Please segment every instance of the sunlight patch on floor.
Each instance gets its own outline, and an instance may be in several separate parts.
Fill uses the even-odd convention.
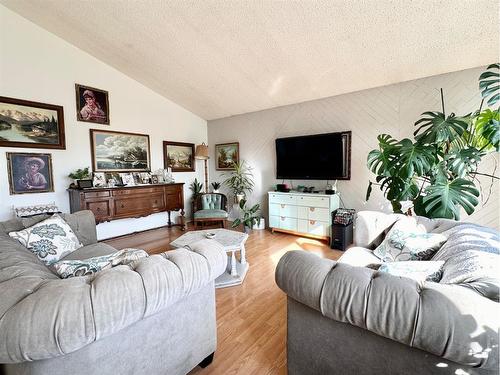
[[[306,250],[311,253],[319,257],[323,258],[324,256],[323,252],[321,248],[316,248],[310,245],[317,245],[317,241],[299,238],[294,242],[270,255],[270,258],[274,265],[276,266],[281,258],[286,252],[294,250]]]

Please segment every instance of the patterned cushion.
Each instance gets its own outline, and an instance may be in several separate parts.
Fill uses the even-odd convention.
[[[447,239],[444,235],[435,233],[427,233],[423,227],[418,225],[414,218],[403,218],[396,222],[383,241],[374,251],[375,255],[385,262],[419,260],[429,260],[441,246],[445,243]]]
[[[395,276],[410,278],[419,281],[428,281],[439,282],[443,273],[442,269],[445,261],[400,261],[398,262],[393,262],[383,263],[378,269],[379,272],[385,272]]]
[[[219,218],[223,219],[228,217],[228,213],[223,210],[208,209],[204,210],[201,210],[197,211],[193,214],[195,219],[208,218]]]
[[[145,257],[149,256],[144,250],[134,249],[124,249],[115,253],[103,256],[94,257],[83,260],[62,260],[51,265],[51,267],[57,275],[58,274],[63,279],[71,277],[85,276],[92,275],[102,270],[110,268],[119,265],[126,265]]]
[[[55,214],[53,216],[21,231],[15,232],[10,232],[9,236],[19,241],[24,246],[34,253],[39,259],[47,265],[50,265],[65,256],[83,246],[69,225],[59,215]]]

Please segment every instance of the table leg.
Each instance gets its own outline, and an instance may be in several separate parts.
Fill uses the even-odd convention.
[[[246,252],[244,243],[242,244],[240,248],[240,261],[242,265],[246,264],[246,256],[245,252]]]
[[[231,254],[231,276],[237,276],[236,262],[235,251],[232,251]]]

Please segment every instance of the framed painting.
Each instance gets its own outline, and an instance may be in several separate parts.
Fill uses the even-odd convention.
[[[234,170],[234,164],[239,162],[239,142],[232,142],[234,143],[216,144],[215,147],[216,170]]]
[[[109,117],[109,100],[107,91],[102,90],[91,87],[75,84],[77,113],[77,120],[80,121],[109,125],[110,120]]]
[[[65,149],[64,115],[62,106],[36,102],[0,96],[0,147],[46,148],[49,149]]]
[[[141,172],[150,171],[150,144],[148,135],[132,133],[108,131],[94,129],[90,129],[90,136],[92,163],[93,172]]]
[[[9,185],[10,195],[18,194],[35,193],[54,192],[51,154],[31,153],[7,153],[7,158]]]
[[[195,171],[195,163],[194,159],[195,149],[195,145],[191,143],[173,142],[167,141],[163,141],[164,165],[164,169],[171,168],[173,172],[191,172]]]

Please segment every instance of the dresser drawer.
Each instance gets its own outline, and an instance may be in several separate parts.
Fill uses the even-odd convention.
[[[95,191],[93,192],[85,192],[84,195],[85,199],[96,198],[108,197],[110,196],[110,192],[108,191]]]
[[[269,215],[272,216],[280,216],[280,209],[281,205],[277,203],[270,203],[269,206]]]
[[[115,215],[124,215],[136,213],[155,212],[163,210],[165,206],[163,199],[163,195],[159,194],[153,194],[147,197],[142,197],[130,198],[128,197],[120,199],[115,199]]]
[[[280,204],[280,216],[286,217],[297,218],[297,206],[293,205],[285,204]]]
[[[330,213],[328,208],[308,207],[308,219],[311,220],[321,221],[328,222],[330,221]]]
[[[279,228],[280,226],[280,217],[278,216],[269,216],[269,226],[272,228]]]
[[[296,202],[297,205],[303,206],[316,207],[320,207],[329,208],[330,204],[330,199],[326,197],[310,196],[298,196]]]
[[[309,230],[309,220],[299,219],[297,221],[297,231],[301,233],[305,233],[307,234]]]
[[[96,219],[100,219],[105,218],[111,215],[110,204],[109,200],[105,200],[103,201],[90,201],[85,204],[86,209],[92,211]]]
[[[312,235],[323,236],[330,236],[329,231],[329,223],[327,222],[313,220],[309,220],[308,231],[308,233]]]
[[[275,194],[271,193],[270,195],[269,193],[269,203],[288,204],[296,204],[297,198],[297,196],[292,194]]]
[[[309,218],[309,207],[301,206],[297,206],[297,218],[299,219],[303,219],[307,221]]]
[[[159,187],[152,187],[152,188],[130,189],[126,189],[114,190],[113,192],[113,196],[123,196],[134,195],[155,194],[161,194],[163,191],[163,189]]]
[[[295,218],[286,217],[280,216],[279,228],[281,229],[293,231],[297,231],[297,219]]]

